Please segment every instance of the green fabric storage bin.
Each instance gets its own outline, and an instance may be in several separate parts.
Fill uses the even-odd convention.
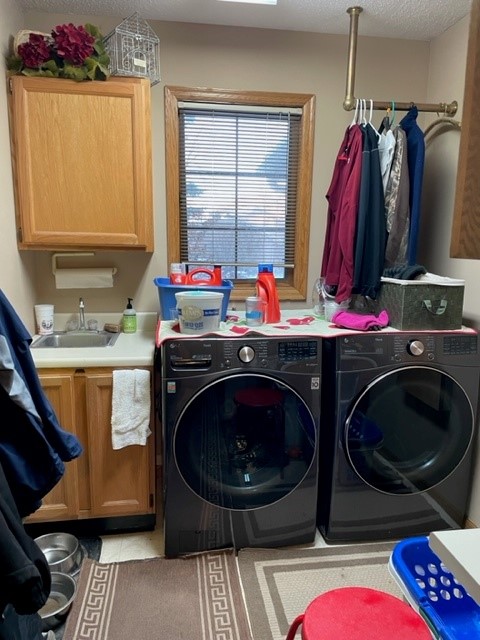
[[[383,278],[378,299],[378,309],[386,309],[390,320],[390,326],[403,330],[450,330],[461,329],[462,325],[464,290],[465,281],[428,273],[415,280],[404,280],[392,278]]]

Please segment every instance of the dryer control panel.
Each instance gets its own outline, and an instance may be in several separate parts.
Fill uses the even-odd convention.
[[[337,365],[340,371],[350,370],[394,364],[421,363],[458,364],[464,366],[478,366],[480,362],[480,356],[478,346],[478,335],[473,332],[400,332],[370,335],[366,334],[341,337],[337,339]]]

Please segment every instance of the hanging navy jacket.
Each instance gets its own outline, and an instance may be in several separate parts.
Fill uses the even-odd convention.
[[[64,474],[64,462],[78,457],[83,449],[75,436],[63,430],[41,386],[30,350],[31,337],[10,303],[0,289],[0,461],[18,510],[22,518],[39,508],[42,499],[58,482]]]
[[[378,134],[368,122],[363,128],[363,143],[362,166],[359,204],[355,244],[354,289],[355,293],[375,299],[380,288],[382,272],[384,267],[386,240],[387,239],[384,195],[378,148]]]
[[[407,113],[401,121],[400,125],[406,134],[407,142],[407,149],[408,165],[410,185],[410,217],[409,234],[407,254],[407,260],[409,265],[416,265],[421,212],[421,201],[424,169],[425,153],[425,143],[423,133],[416,121],[418,114],[418,109],[414,105]]]

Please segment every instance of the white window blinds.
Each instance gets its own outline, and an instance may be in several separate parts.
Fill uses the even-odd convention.
[[[285,270],[294,267],[295,231],[301,126],[301,109],[285,109],[214,105],[179,104],[180,226],[180,241],[181,261],[191,264],[223,264],[223,277],[235,279],[256,278],[258,262],[274,263],[276,278],[285,277]]]

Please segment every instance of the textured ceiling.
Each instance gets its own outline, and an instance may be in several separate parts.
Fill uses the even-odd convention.
[[[73,16],[78,15],[110,16],[122,19],[137,11],[143,19],[278,29],[336,34],[348,34],[349,18],[345,10],[356,3],[349,0],[278,0],[277,6],[273,6],[226,2],[214,0],[16,0],[26,10],[68,14]],[[359,20],[359,35],[421,40],[431,40],[467,15],[470,9],[470,0],[364,0],[358,4],[364,8]]]

